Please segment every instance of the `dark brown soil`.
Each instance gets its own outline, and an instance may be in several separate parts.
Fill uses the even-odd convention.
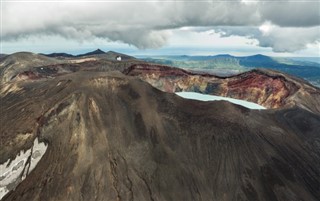
[[[151,200],[157,201],[168,200],[178,201],[209,200],[221,201],[226,200],[260,200],[305,201],[320,200],[320,117],[317,111],[298,106],[274,110],[254,111],[222,101],[202,102],[183,99],[173,94],[162,92],[139,79],[114,72],[81,72],[68,74],[49,79],[10,82],[1,86],[1,96],[0,159],[1,163],[15,156],[20,150],[29,148],[36,137],[48,144],[48,150],[37,166],[17,188],[5,196],[2,200],[76,200],[134,200],[138,201]],[[17,137],[31,132],[31,137],[23,140]]]

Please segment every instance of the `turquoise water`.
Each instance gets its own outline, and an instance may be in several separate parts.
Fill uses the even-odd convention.
[[[221,100],[228,101],[234,104],[240,105],[250,109],[266,109],[266,108],[258,104],[251,102],[237,99],[224,97],[219,96],[209,95],[193,92],[177,92],[176,94],[181,97],[188,99],[198,100],[203,101],[214,101]]]

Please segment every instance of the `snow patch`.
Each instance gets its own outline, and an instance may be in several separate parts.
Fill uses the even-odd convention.
[[[26,177],[36,166],[46,151],[47,147],[44,143],[38,141],[38,137],[34,141],[33,146],[29,149],[25,151],[21,150],[13,161],[9,159],[4,163],[0,165],[0,199],[2,199],[10,190],[14,190],[17,185],[26,178]]]

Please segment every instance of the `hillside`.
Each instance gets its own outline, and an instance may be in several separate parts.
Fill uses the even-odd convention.
[[[14,65],[21,64],[28,58],[26,71],[11,71],[13,78],[0,84],[1,117],[0,140],[0,191],[1,201],[22,200],[71,200],[78,201],[95,200],[152,201],[173,200],[214,200],[218,201],[251,200],[290,200],[317,201],[320,195],[320,90],[304,81],[284,73],[268,70],[255,70],[228,77],[220,77],[212,74],[192,72],[177,68],[144,62],[136,59],[120,61],[108,60],[98,55],[81,57],[85,61],[51,58],[29,53],[23,56],[9,55]],[[224,101],[198,101],[185,99],[173,94],[177,91],[191,91],[230,97],[252,101],[265,106],[267,110],[252,110]],[[31,67],[44,61],[54,61],[58,62],[43,66]],[[6,62],[6,71],[13,68]],[[36,58],[44,59],[39,62]]]
[[[92,54],[92,52],[87,53],[82,56],[64,56],[69,54],[61,53],[54,53],[50,55],[45,56],[44,54],[36,54],[28,52],[21,52],[8,55],[1,60],[0,61],[0,84],[8,82],[12,80],[19,79],[25,76],[32,76],[35,78],[43,76],[47,76],[54,73],[59,75],[63,74],[70,73],[81,70],[98,71],[104,71],[117,70],[121,71],[126,68],[135,63],[142,63],[144,62],[133,57],[123,54],[115,52],[110,51],[106,53],[96,54]],[[116,56],[120,56],[124,62],[120,62],[116,60]]]

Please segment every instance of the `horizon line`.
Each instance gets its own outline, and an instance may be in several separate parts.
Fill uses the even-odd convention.
[[[98,48],[91,51],[79,53],[77,54],[65,52],[55,52],[47,53],[39,52],[23,51],[19,51],[12,53],[5,53],[1,52],[0,54],[5,55],[10,55],[20,53],[29,53],[46,55],[55,54],[68,54],[74,56],[78,56],[80,55],[90,53],[99,50],[103,51],[105,53],[109,52],[113,52],[121,54],[123,54],[136,57],[143,57],[162,56],[190,56],[188,57],[197,56],[223,56],[240,57],[244,57],[255,56],[260,55],[270,57],[276,57],[291,58],[289,57],[296,58],[320,58],[320,54],[319,56],[280,56],[282,55],[276,56],[271,56],[267,54],[260,54],[262,53],[253,54],[239,55],[239,56],[232,54],[227,53],[209,54],[138,54],[136,53],[132,54],[124,53],[117,51],[111,50],[105,51],[100,49],[102,48]]]

